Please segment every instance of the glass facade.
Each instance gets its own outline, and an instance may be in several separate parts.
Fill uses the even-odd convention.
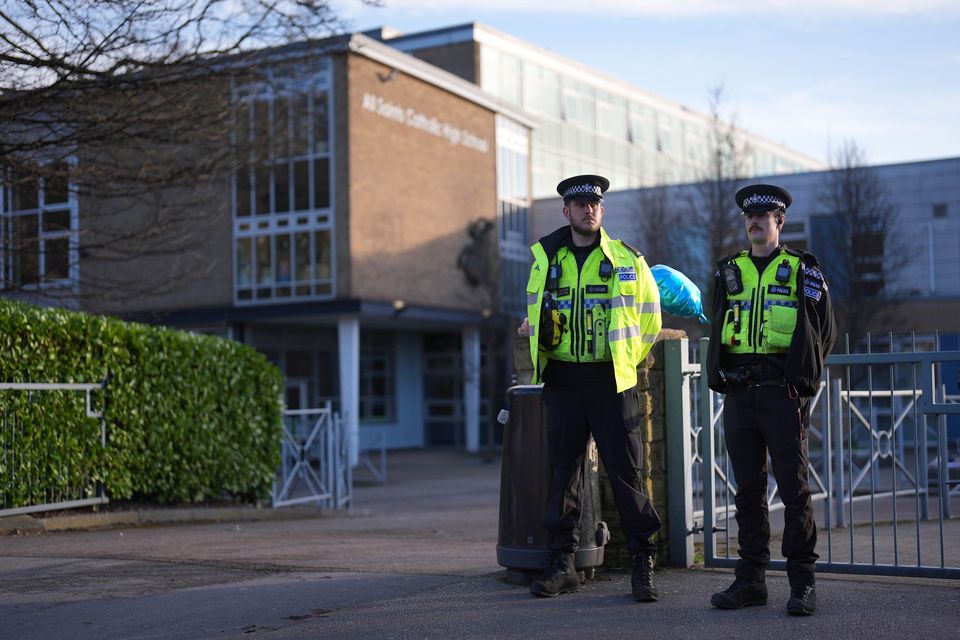
[[[267,70],[261,77],[237,86],[234,92],[234,141],[236,152],[236,167],[233,184],[234,254],[234,299],[237,304],[312,299],[328,299],[334,296],[334,225],[333,221],[331,111],[329,59],[325,58]]]
[[[529,243],[527,235],[529,210],[531,205],[530,184],[529,130],[508,118],[498,115],[496,120],[497,158],[498,243],[501,268],[501,311],[517,317],[526,316],[525,299],[525,289],[529,267]]]
[[[396,398],[395,385],[396,357],[395,334],[390,332],[364,330],[361,334],[360,355],[360,407],[359,412],[360,420],[366,424],[380,422],[390,422],[396,420]]]
[[[591,83],[581,68],[563,72],[563,64],[541,65],[534,56],[516,55],[485,42],[480,43],[480,85],[482,89],[513,105],[537,116],[538,124],[532,136],[532,177],[534,198],[555,197],[554,188],[560,177],[584,173],[598,173],[608,177],[617,190],[701,180],[707,174],[712,123],[708,117],[684,113],[681,108],[667,109],[653,101],[644,101],[626,88],[621,92],[603,89],[599,83]],[[747,159],[747,172],[754,175],[795,172],[814,169],[768,150],[756,150]]]
[[[2,187],[0,197],[0,289],[26,289],[76,284],[77,243],[76,190],[70,186],[70,166],[63,161],[42,166],[22,166],[18,170],[8,169],[2,173]]]

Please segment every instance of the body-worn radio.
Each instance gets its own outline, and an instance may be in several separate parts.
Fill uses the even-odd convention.
[[[733,261],[729,261],[721,268],[721,273],[726,291],[728,295],[734,295],[743,292],[743,283],[740,269]]]
[[[543,295],[543,302],[540,316],[538,334],[538,340],[541,347],[546,350],[553,350],[560,344],[563,334],[566,329],[566,317],[560,313],[557,303],[549,291],[545,291]]]

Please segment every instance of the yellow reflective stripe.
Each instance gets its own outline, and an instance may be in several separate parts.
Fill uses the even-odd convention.
[[[622,296],[615,297],[611,299],[611,307],[614,308],[633,307],[635,303],[635,296],[628,296],[620,295]]]
[[[538,294],[536,293],[528,293],[527,296],[527,304],[528,306],[537,304]]]

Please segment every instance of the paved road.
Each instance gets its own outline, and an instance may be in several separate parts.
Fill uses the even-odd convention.
[[[799,638],[960,638],[960,581],[819,576],[820,610],[811,618],[791,618],[783,611],[789,588],[783,573],[769,576],[770,605],[737,612],[718,611],[708,606],[709,595],[730,583],[730,571],[671,569],[658,571],[656,583],[663,595],[657,604],[636,604],[628,596],[629,580],[626,574],[602,573],[580,593],[552,599],[537,599],[504,580],[495,555],[499,468],[452,452],[408,452],[391,456],[389,485],[357,488],[355,514],[291,520],[164,526],[0,536],[0,639],[47,639],[342,638],[590,638],[744,637],[744,633]]]

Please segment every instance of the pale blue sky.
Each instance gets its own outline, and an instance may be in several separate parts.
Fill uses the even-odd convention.
[[[411,32],[476,21],[576,60],[692,108],[706,112],[710,86],[724,85],[727,109],[744,128],[822,160],[844,140],[855,140],[875,164],[960,156],[960,0],[567,0],[544,1],[536,0],[385,0],[382,8],[365,7],[357,0],[334,0],[334,5],[357,31],[385,25]]]

